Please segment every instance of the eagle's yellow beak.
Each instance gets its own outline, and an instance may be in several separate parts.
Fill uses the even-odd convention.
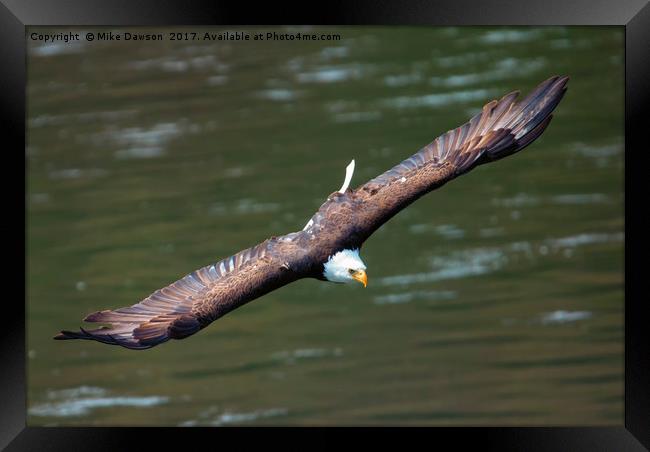
[[[358,270],[351,274],[352,278],[360,282],[364,285],[364,289],[367,285],[367,281],[368,281],[366,272],[363,270]]]

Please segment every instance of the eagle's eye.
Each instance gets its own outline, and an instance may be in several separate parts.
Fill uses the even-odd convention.
[[[356,273],[356,270],[352,269],[347,270],[350,272],[348,273],[352,275]]]

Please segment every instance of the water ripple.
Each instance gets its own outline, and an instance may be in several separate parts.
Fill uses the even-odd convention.
[[[291,351],[286,350],[274,353],[270,356],[273,360],[286,362],[287,363],[292,364],[299,360],[308,359],[332,357],[338,357],[343,355],[343,350],[339,347],[332,349],[315,348],[307,349],[298,349]]]
[[[511,57],[498,61],[493,69],[475,73],[459,74],[442,77],[437,76],[430,79],[430,83],[434,86],[451,87],[465,87],[469,85],[480,83],[491,82],[510,78],[514,76],[526,76],[534,73],[544,68],[547,64],[545,58],[525,59],[520,59]]]
[[[258,96],[265,99],[276,101],[291,101],[297,99],[298,95],[295,91],[287,89],[268,89],[257,92]]]
[[[428,232],[433,232],[449,240],[463,238],[465,235],[465,231],[457,226],[452,224],[433,225],[425,224],[416,224],[409,226],[410,232],[416,234],[420,234]]]
[[[360,122],[371,121],[375,121],[381,119],[381,112],[377,111],[370,111],[366,112],[353,112],[341,113],[334,115],[333,120],[338,123]]]
[[[553,203],[562,204],[592,204],[605,203],[609,202],[609,198],[607,195],[600,193],[588,193],[584,194],[570,194],[558,195],[551,198]]]
[[[419,273],[398,275],[380,278],[378,283],[385,286],[394,285],[406,285],[415,283],[432,282],[448,279],[455,279],[489,273],[497,270],[503,267],[508,259],[504,252],[498,249],[478,248],[480,249],[467,250],[459,252],[454,252],[451,256],[443,257],[437,256],[432,259],[432,265],[440,268],[434,271]]]
[[[407,303],[417,299],[440,300],[448,300],[456,298],[457,294],[455,291],[414,291],[412,292],[408,292],[383,295],[374,297],[374,303],[378,305],[389,304],[398,304]]]
[[[482,43],[491,44],[513,43],[526,42],[539,38],[542,34],[542,30],[536,29],[532,29],[528,30],[504,30],[488,31],[479,39]]]
[[[588,311],[572,311],[558,310],[548,313],[544,314],[541,318],[542,324],[561,324],[573,322],[590,318],[592,315],[592,313]]]
[[[298,83],[333,83],[359,79],[366,75],[369,69],[360,64],[353,64],[355,65],[339,66],[323,66],[311,71],[298,73],[296,76]]]
[[[214,418],[209,418],[215,410],[214,408],[210,408],[199,415],[199,419],[193,419],[183,422],[178,425],[187,427],[200,425],[217,426],[240,423],[249,422],[260,419],[281,416],[286,416],[289,411],[285,408],[275,408],[264,410],[257,410],[250,412],[237,412],[225,411]]]
[[[445,93],[432,94],[419,96],[401,96],[385,99],[381,102],[386,106],[393,108],[400,109],[424,107],[440,107],[455,103],[470,102],[484,99],[491,96],[496,95],[496,90],[480,89],[475,90],[468,90]]]
[[[48,398],[56,401],[46,403],[34,406],[29,409],[29,414],[35,416],[64,417],[87,415],[93,410],[98,408],[122,406],[131,407],[149,407],[167,403],[170,398],[159,396],[140,397],[134,396],[125,396],[109,397],[106,390],[102,388],[86,386],[81,387],[48,392]]]
[[[120,128],[109,128],[107,131],[96,134],[92,137],[92,142],[96,145],[102,145],[107,141],[113,142],[115,145],[124,147],[114,152],[115,157],[119,159],[144,159],[158,157],[164,154],[165,146],[172,140],[182,134],[183,130],[179,124],[173,122],[157,123],[149,128],[136,127]],[[191,124],[186,130],[193,130]]]
[[[546,243],[552,247],[557,248],[564,248],[562,247],[574,248],[580,246],[592,244],[612,242],[616,242],[624,240],[624,233],[620,232],[621,233],[585,233],[559,238],[553,238],[546,240]]]
[[[390,276],[379,278],[378,284],[385,286],[424,283],[481,275],[497,271],[504,267],[510,260],[509,256],[514,253],[522,253],[528,258],[532,258],[534,254],[534,246],[528,241],[511,243],[500,248],[477,248],[454,252],[447,256],[434,256],[431,260],[431,264],[436,270],[425,272]],[[624,233],[584,233],[558,238],[550,238],[543,241],[537,248],[538,253],[543,256],[548,255],[549,251],[557,252],[562,251],[565,257],[570,258],[573,254],[573,249],[582,246],[601,243],[616,242],[624,240]]]
[[[49,177],[55,180],[76,179],[80,179],[84,178],[93,179],[99,177],[106,176],[108,173],[108,171],[98,168],[81,169],[79,168],[66,168],[68,169],[53,170],[49,172]]]
[[[278,203],[266,203],[258,202],[253,199],[244,198],[239,200],[233,205],[228,205],[222,202],[214,203],[208,210],[209,214],[220,216],[221,215],[233,214],[242,215],[273,212],[280,210],[281,205]]]

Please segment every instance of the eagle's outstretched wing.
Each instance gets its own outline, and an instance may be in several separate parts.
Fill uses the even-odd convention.
[[[147,349],[171,339],[181,339],[193,334],[228,312],[268,292],[302,277],[299,272],[291,271],[290,264],[300,257],[301,233],[293,233],[281,237],[269,239],[258,245],[240,252],[215,264],[204,267],[157,291],[133,306],[96,312],[87,316],[83,321],[109,324],[113,326],[89,330],[81,328],[79,332],[63,331],[53,339],[88,339],[132,349]]]
[[[543,82],[522,101],[516,102],[518,91],[507,94],[498,101],[494,100],[485,105],[480,113],[463,125],[440,136],[409,158],[358,188],[351,195],[357,206],[354,217],[356,232],[360,240],[364,240],[393,216],[421,196],[481,164],[497,160],[520,151],[541,135],[552,118],[551,114],[565,93],[568,77],[554,76]]]

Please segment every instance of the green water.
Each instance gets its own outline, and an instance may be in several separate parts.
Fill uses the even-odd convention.
[[[27,226],[28,425],[621,425],[623,420],[623,28],[491,28],[363,27],[315,29],[341,35],[338,41],[216,42],[195,41],[58,43],[29,42],[28,69]],[[521,154],[478,169],[418,201],[375,233],[361,251],[369,273],[369,287],[333,285],[311,280],[296,282],[238,309],[192,337],[140,352],[86,341],[52,341],[59,329],[76,329],[89,312],[131,305],[184,274],[273,236],[301,229],[328,194],[340,187],[349,159],[356,158],[355,187],[389,168],[443,132],[464,122],[488,101],[514,89],[529,90],[554,73],[571,75],[569,90],[544,136]]]

